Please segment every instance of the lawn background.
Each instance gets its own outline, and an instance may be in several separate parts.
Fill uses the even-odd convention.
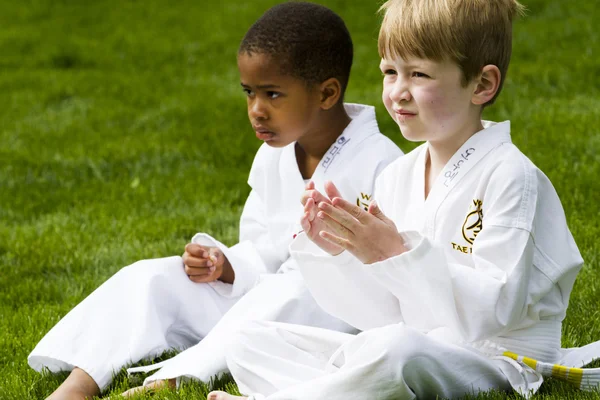
[[[102,0],[92,1],[0,0],[0,399],[36,399],[46,397],[58,384],[62,376],[42,376],[29,368],[25,359],[37,342],[63,315],[120,268],[140,259],[180,254],[193,233],[206,230],[230,245],[236,241],[238,217],[249,190],[245,180],[258,143],[247,121],[244,95],[239,85],[235,59],[238,44],[248,26],[277,0],[230,1]],[[564,346],[581,345],[600,338],[599,202],[600,198],[600,47],[597,23],[600,19],[599,1],[525,0],[529,14],[515,24],[513,60],[503,92],[496,104],[484,113],[487,119],[512,121],[513,141],[550,177],[562,200],[571,229],[586,262],[578,278],[562,333]],[[380,103],[381,80],[376,49],[378,19],[375,14],[379,1],[321,0],[344,18],[355,41],[355,60],[346,101],[376,104],[381,130],[407,151],[416,146],[404,140]],[[597,393],[585,394],[551,381],[536,398],[600,398]],[[203,398],[204,386],[193,383],[178,393],[161,393],[162,398]],[[121,377],[114,388],[115,393],[132,383]],[[485,394],[479,398],[507,398],[502,394]]]

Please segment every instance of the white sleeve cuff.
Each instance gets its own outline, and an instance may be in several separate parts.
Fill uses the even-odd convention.
[[[428,331],[443,326],[447,327],[458,333],[463,333],[457,323],[459,320],[455,306],[452,279],[443,250],[433,245],[429,239],[415,232],[406,232],[402,234],[405,239],[409,250],[399,255],[369,266],[374,278],[398,299],[405,321],[415,328]]]
[[[369,266],[363,264],[350,253],[346,251],[336,256],[332,256],[323,251],[311,242],[305,234],[300,234],[290,246],[291,255],[298,263],[300,271],[312,295],[320,306],[327,312],[357,328],[363,330],[398,322],[402,319],[397,299],[381,286],[368,270]]]
[[[208,282],[216,292],[225,297],[238,297],[243,295],[255,286],[261,274],[266,273],[262,259],[250,241],[245,241],[237,244],[231,247],[228,247],[211,236],[204,233],[197,233],[192,239],[192,243],[219,248],[227,258],[233,269],[235,274],[234,283],[231,284],[220,281]]]

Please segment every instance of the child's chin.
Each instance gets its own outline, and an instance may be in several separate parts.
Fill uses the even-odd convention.
[[[419,135],[414,132],[413,131],[412,133],[410,129],[402,129],[401,127],[400,131],[403,137],[407,140],[413,142],[420,142],[425,141],[427,140],[421,136],[423,135]]]
[[[271,147],[276,148],[281,148],[286,146],[291,143],[289,143],[284,141],[276,140],[274,137],[274,139],[266,141],[263,142],[265,143]]]

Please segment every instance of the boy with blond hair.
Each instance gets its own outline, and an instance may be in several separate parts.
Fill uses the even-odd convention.
[[[567,352],[561,348],[561,327],[575,279],[583,261],[567,225],[559,198],[547,177],[510,142],[510,121],[495,123],[481,120],[482,110],[498,97],[509,66],[513,18],[523,10],[516,0],[390,0],[382,7],[385,13],[379,37],[384,104],[406,139],[425,143],[387,168],[376,181],[376,198],[366,211],[343,199],[332,182],[325,185],[326,196],[312,189],[304,194],[305,213],[301,221],[304,231],[289,247],[313,295],[325,310],[365,332],[355,335],[281,323],[253,322],[239,331],[226,361],[242,393],[250,393],[253,399],[372,399],[455,398],[482,391],[515,389],[526,396],[539,388],[545,374],[559,377],[585,389],[598,385],[597,371],[576,368],[598,355],[598,344]],[[226,393],[212,392],[209,400],[234,398]]]

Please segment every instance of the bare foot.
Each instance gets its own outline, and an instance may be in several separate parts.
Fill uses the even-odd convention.
[[[46,400],[79,400],[90,399],[100,393],[100,389],[96,383],[86,372],[79,368],[74,368],[65,380]]]
[[[176,388],[176,379],[171,379],[167,380],[159,380],[150,382],[148,385],[141,386],[130,389],[120,395],[124,397],[128,398],[132,397],[137,394],[145,392],[149,392],[160,389],[169,387],[170,388]]]
[[[213,391],[208,394],[207,399],[208,400],[244,400],[248,398],[244,396],[235,396],[222,391]]]

